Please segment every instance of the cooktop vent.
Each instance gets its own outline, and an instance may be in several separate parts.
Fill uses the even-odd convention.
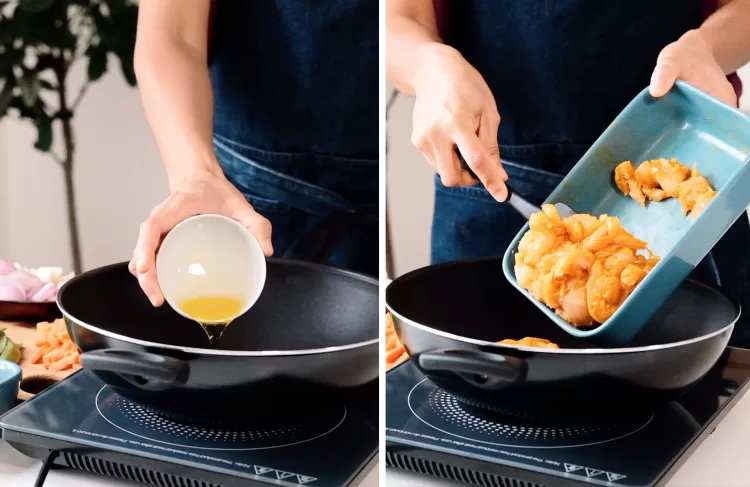
[[[454,466],[444,463],[404,455],[386,451],[386,466],[421,474],[425,474],[464,483],[485,487],[548,487],[543,485],[506,477]]]
[[[161,487],[221,487],[220,485],[194,480],[187,478],[132,466],[116,462],[112,462],[82,455],[72,453],[64,452],[63,458],[67,466],[81,470],[102,475],[128,480]]]

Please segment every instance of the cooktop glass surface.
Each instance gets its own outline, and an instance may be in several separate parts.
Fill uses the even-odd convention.
[[[603,423],[568,425],[563,423],[547,422],[532,423],[461,403],[424,377],[410,361],[388,372],[386,383],[386,435],[388,444],[455,455],[458,463],[464,458],[546,474],[551,479],[557,477],[580,480],[595,484],[640,486],[653,485],[663,476],[731,398],[744,394],[750,373],[750,350],[728,349],[711,372],[693,389],[681,398],[652,413],[636,414]]]
[[[282,414],[254,418],[252,409],[241,427],[227,424],[220,418],[202,418],[196,421],[139,404],[124,398],[89,372],[81,371],[14,409],[0,419],[2,429],[145,457],[279,485],[315,485],[338,486],[347,485],[377,453],[378,438],[377,381],[359,389],[344,402],[315,403],[326,398],[300,397],[298,403],[284,405]]]

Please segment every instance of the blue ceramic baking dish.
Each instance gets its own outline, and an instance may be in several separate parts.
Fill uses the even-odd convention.
[[[22,368],[14,363],[0,358],[0,415],[10,410],[15,406],[22,374]]]
[[[596,215],[606,214],[618,217],[627,230],[648,243],[661,260],[608,321],[593,329],[578,329],[564,320],[518,285],[514,272],[514,257],[520,239],[528,229],[528,224],[520,231],[504,255],[504,272],[509,281],[562,328],[574,336],[600,340],[611,345],[619,345],[631,339],[706,255],[729,228],[745,211],[750,201],[750,117],[686,83],[678,81],[674,88],[662,98],[654,99],[645,88],[618,116],[547,199],[547,203],[565,203],[576,212]],[[614,182],[614,169],[621,161],[630,160],[635,166],[643,161],[661,158],[675,158],[689,167],[696,163],[699,171],[719,193],[694,221],[683,215],[678,201],[673,198],[644,207],[619,191]]]

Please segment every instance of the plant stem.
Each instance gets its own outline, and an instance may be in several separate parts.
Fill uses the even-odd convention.
[[[63,65],[56,69],[58,81],[59,109],[65,115],[61,118],[64,146],[64,155],[62,163],[64,178],[67,209],[67,216],[74,272],[80,275],[82,268],[78,223],[76,206],[75,189],[73,177],[75,146],[71,115],[68,104],[66,90],[67,86],[66,79],[67,70]]]

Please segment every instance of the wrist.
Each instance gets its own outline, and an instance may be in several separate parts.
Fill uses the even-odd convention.
[[[420,61],[417,66],[412,79],[412,88],[417,95],[423,89],[434,81],[434,77],[436,72],[435,66],[441,64],[448,62],[453,62],[464,59],[458,50],[452,47],[438,42],[431,42],[425,44],[418,49],[417,57]]]
[[[702,28],[693,29],[686,32],[680,39],[683,40],[699,44],[701,47],[706,49],[711,55],[715,57],[714,47],[712,43],[710,38],[710,34],[706,32],[706,30]]]
[[[167,169],[168,180],[170,192],[174,192],[196,181],[217,177],[224,178],[223,172],[216,158],[211,153],[211,157],[198,158],[180,161]]]

